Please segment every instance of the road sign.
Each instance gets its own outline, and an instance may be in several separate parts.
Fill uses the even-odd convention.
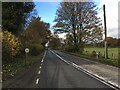
[[[27,47],[25,50],[26,53],[29,53],[29,49]]]

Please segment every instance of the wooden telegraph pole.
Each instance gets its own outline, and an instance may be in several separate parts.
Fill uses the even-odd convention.
[[[104,40],[105,48],[105,52],[104,56],[105,54],[105,59],[109,58],[108,57],[108,53],[107,42],[107,32],[106,19],[106,14],[105,9],[105,5],[103,5],[104,18],[104,24],[105,36],[105,42]]]

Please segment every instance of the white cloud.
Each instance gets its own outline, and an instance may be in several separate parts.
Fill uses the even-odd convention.
[[[103,26],[104,26],[103,10],[103,6],[105,3],[106,9],[106,16],[107,30],[107,36],[110,37],[110,36],[113,37],[117,38],[120,37],[119,35],[118,37],[118,3],[120,0],[100,0],[95,2],[99,2],[100,3],[98,7],[101,8],[98,15],[102,20]],[[60,38],[63,37],[63,39],[65,35],[64,34],[60,34],[59,36]]]
[[[68,33],[60,33],[62,34],[58,34],[59,38],[61,38],[66,39],[66,34]]]
[[[106,0],[101,0],[99,7],[100,8],[102,8],[98,16],[101,17],[102,21],[104,21],[103,14],[103,7],[102,9],[103,5],[104,3],[106,7],[106,16],[107,30],[107,36],[111,36],[117,38],[118,38],[118,4],[119,0],[108,0],[110,1]],[[103,24],[104,26],[104,23]]]
[[[61,2],[63,0],[32,0],[35,2]]]
[[[61,34],[57,34],[59,38],[66,39],[66,37],[67,33],[59,33]],[[54,30],[51,30],[52,35],[54,35]]]

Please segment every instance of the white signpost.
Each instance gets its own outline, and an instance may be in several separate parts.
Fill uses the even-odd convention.
[[[29,48],[27,48],[25,49],[26,57],[25,63],[26,65],[27,55],[29,52]]]
[[[26,53],[29,53],[29,49],[27,47],[25,50]]]

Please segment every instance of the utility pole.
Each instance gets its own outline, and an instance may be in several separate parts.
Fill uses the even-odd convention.
[[[106,19],[106,14],[105,9],[105,5],[103,5],[104,18],[104,24],[105,36],[105,41],[104,42],[105,46],[105,50],[104,54],[105,52],[104,56],[105,54],[105,59],[109,58],[108,57],[108,53],[107,42],[107,32]]]

